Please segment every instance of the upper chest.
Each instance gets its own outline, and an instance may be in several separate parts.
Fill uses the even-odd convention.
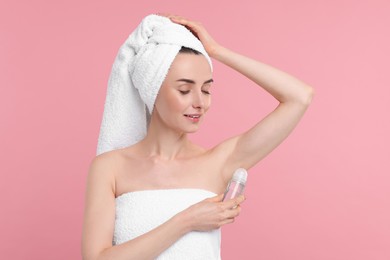
[[[189,188],[199,188],[209,190],[216,193],[223,192],[226,184],[222,177],[222,171],[223,165],[210,156],[200,156],[195,158],[169,161],[162,161],[150,159],[138,158],[123,158],[118,165],[115,177],[116,196],[132,191],[156,189]]]

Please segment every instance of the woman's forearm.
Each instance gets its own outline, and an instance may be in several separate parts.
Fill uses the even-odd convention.
[[[211,55],[211,57],[221,62],[239,72],[256,83],[277,99],[280,102],[300,102],[304,104],[310,103],[313,91],[311,87],[290,75],[269,65],[260,62],[232,51],[222,46],[218,46]]]
[[[185,220],[179,215],[175,215],[171,219],[152,230],[127,242],[108,248],[101,252],[97,258],[97,260],[109,260],[113,259],[118,260],[129,260],[134,259],[138,260],[145,259],[154,259],[173,244],[190,230]]]

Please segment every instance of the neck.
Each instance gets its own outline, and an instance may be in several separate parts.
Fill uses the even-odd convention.
[[[166,161],[173,160],[179,157],[183,156],[188,149],[190,147],[191,143],[187,137],[187,134],[183,132],[178,132],[173,129],[168,127],[159,120],[152,117],[146,137],[142,141],[143,146],[145,149],[145,153],[153,159]]]

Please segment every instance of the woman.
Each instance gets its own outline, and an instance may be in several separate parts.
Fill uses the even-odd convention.
[[[82,249],[83,259],[183,259],[183,254],[188,259],[220,259],[219,248],[219,228],[233,222],[240,212],[240,204],[245,200],[243,196],[230,200],[222,201],[224,191],[235,170],[241,168],[250,169],[282,142],[298,123],[311,101],[314,89],[297,79],[277,69],[234,52],[222,46],[212,38],[201,24],[176,15],[161,14],[177,24],[183,25],[196,35],[203,45],[208,55],[246,76],[264,89],[280,102],[277,108],[247,131],[222,142],[211,149],[205,149],[191,142],[187,137],[187,133],[196,132],[209,108],[211,99],[212,72],[209,64],[204,55],[184,47],[175,58],[157,96],[146,137],[134,145],[101,154],[92,161],[88,175]],[[146,222],[153,218],[159,218],[160,213],[171,204],[160,206],[160,199],[171,199],[172,204],[181,199],[185,201],[196,196],[193,201],[170,216],[167,215],[160,225],[139,230],[139,234],[129,238],[130,228],[136,228],[143,225],[136,215],[132,221],[126,223],[126,216],[139,213]],[[151,211],[154,207],[161,207],[156,211]],[[120,242],[120,236],[127,238]],[[124,230],[117,229],[121,224]],[[141,200],[142,205],[135,206]],[[151,199],[146,204],[145,198]],[[127,208],[132,204],[135,208]],[[207,244],[212,246],[206,250]],[[200,250],[203,254],[200,258]]]

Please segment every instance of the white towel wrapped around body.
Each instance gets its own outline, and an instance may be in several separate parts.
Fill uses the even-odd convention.
[[[172,189],[144,190],[124,193],[116,198],[115,223],[114,234],[112,244],[117,245],[124,243],[148,232],[159,226],[177,214],[190,206],[203,200],[218,195],[213,192],[202,189],[194,189],[184,188],[182,189]],[[187,233],[179,239],[154,259],[163,260],[221,260],[221,228],[217,228],[209,231],[192,231]]]
[[[147,15],[120,48],[113,65],[111,73],[109,78],[103,115],[97,147],[97,155],[112,150],[126,147],[136,143],[143,139],[146,135],[149,121],[158,92],[165,78],[172,63],[182,46],[196,50],[202,53],[209,62],[212,70],[211,60],[200,41],[185,27],[175,23],[166,17],[155,15]]]

